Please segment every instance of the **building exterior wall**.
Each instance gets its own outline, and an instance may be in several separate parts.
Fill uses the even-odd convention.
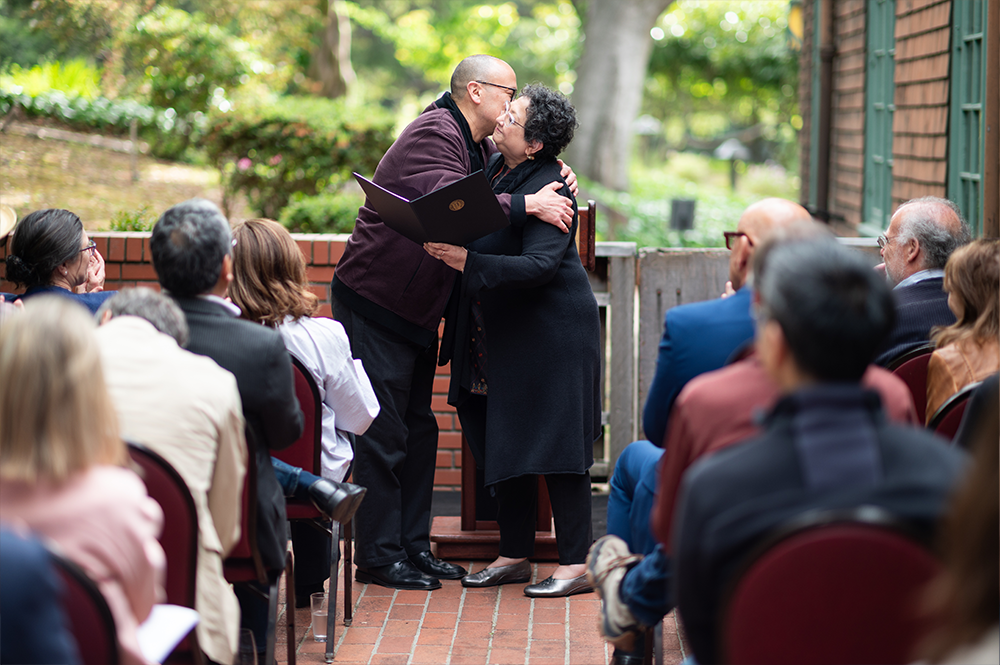
[[[813,62],[815,8],[817,0],[804,0],[802,5],[803,27],[804,25],[802,46],[799,56],[799,75],[798,90],[800,115],[803,121],[803,127],[799,132],[800,162],[800,201],[806,203],[810,202],[811,188],[811,150],[813,123],[813,102],[812,98]]]
[[[853,227],[860,223],[863,195],[865,110],[866,10],[865,0],[838,0],[834,7],[834,34],[836,53],[833,65],[833,77],[829,211]]]
[[[949,97],[951,0],[896,0],[896,43],[894,139],[893,144],[894,167],[892,197],[895,205],[918,196],[947,196],[948,122]]]

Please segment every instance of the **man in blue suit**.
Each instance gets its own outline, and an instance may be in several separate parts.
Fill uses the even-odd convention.
[[[725,232],[727,248],[731,250],[726,291],[719,299],[678,306],[667,311],[655,374],[644,409],[643,426],[647,438],[628,445],[618,460],[610,482],[611,490],[608,503],[607,533],[622,538],[632,552],[645,555],[644,559],[630,571],[630,582],[621,584],[619,596],[633,613],[655,623],[655,617],[664,615],[670,609],[664,596],[669,572],[667,558],[650,533],[649,518],[655,497],[658,464],[662,454],[669,412],[676,397],[687,382],[700,374],[723,367],[733,354],[752,341],[754,333],[749,282],[755,246],[776,229],[813,221],[808,211],[798,204],[784,199],[768,198],[749,206],[742,215],[735,231]],[[615,649],[612,665],[628,665],[642,663],[641,644],[638,652]]]

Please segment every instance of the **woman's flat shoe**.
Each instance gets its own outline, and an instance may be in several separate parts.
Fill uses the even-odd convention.
[[[581,593],[593,592],[593,589],[588,582],[585,574],[571,579],[555,579],[551,576],[539,583],[527,586],[524,590],[525,595],[532,597],[563,597]]]
[[[465,576],[461,581],[462,585],[466,587],[489,587],[505,584],[526,582],[530,580],[532,571],[530,562],[526,560],[519,563],[485,569]]]

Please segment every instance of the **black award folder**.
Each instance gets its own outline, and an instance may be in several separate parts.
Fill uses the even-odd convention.
[[[439,242],[463,246],[475,240],[506,227],[509,222],[486,178],[481,170],[411,201],[385,189],[356,173],[353,174],[364,191],[368,199],[386,225],[416,243]]]

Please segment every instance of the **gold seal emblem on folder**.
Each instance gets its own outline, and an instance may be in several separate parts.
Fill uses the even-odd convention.
[[[456,212],[462,209],[465,205],[464,200],[460,199],[455,199],[448,206],[451,211]]]

